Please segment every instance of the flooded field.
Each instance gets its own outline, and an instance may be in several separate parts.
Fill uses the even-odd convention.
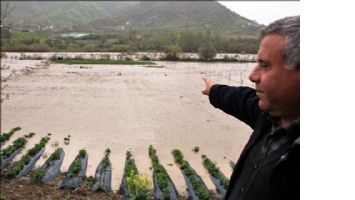
[[[48,155],[53,152],[57,144],[65,149],[65,156],[61,171],[65,173],[80,149],[85,148],[89,155],[87,176],[94,175],[97,166],[103,157],[106,147],[111,149],[111,159],[113,167],[112,185],[114,190],[118,189],[123,173],[125,154],[127,150],[131,149],[139,171],[151,175],[150,167],[151,163],[148,154],[148,148],[151,143],[157,151],[160,160],[172,178],[180,193],[185,193],[185,184],[179,168],[175,165],[171,151],[175,149],[180,149],[193,168],[200,174],[209,188],[215,189],[207,173],[203,167],[201,155],[204,154],[217,163],[223,173],[228,177],[233,173],[228,162],[237,160],[251,132],[250,128],[234,118],[213,107],[209,102],[208,97],[201,94],[204,87],[202,76],[207,76],[222,84],[254,86],[247,78],[255,63],[226,63],[170,62],[156,61],[163,68],[156,68],[133,65],[73,65],[55,64],[45,60],[20,60],[15,58],[15,54],[8,54],[8,58],[1,60],[1,77],[7,81],[2,84],[1,96],[5,99],[1,106],[1,132],[6,132],[15,127],[19,126],[23,129],[16,133],[6,145],[19,136],[32,132],[36,133],[26,146],[27,150],[39,141],[41,137],[51,133],[51,139],[44,153]],[[71,135],[69,146],[64,144],[64,137]],[[42,157],[35,166],[40,166],[46,160]],[[191,150],[197,145],[200,150],[197,154]]]

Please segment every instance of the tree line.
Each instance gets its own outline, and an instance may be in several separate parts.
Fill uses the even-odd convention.
[[[248,38],[246,37],[228,36],[210,31],[182,30],[183,31],[147,31],[143,32],[132,29],[131,30],[121,31],[114,34],[92,34],[78,38],[70,37],[63,38],[58,35],[31,32],[27,31],[17,32],[2,31],[1,46],[3,51],[15,52],[28,51],[44,52],[61,51],[76,52],[80,51],[85,52],[165,52],[172,54],[182,52],[205,52],[212,55],[214,52],[223,53],[245,53],[256,54],[258,46],[258,39],[252,37]]]

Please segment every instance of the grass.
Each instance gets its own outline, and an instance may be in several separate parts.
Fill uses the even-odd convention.
[[[107,64],[126,65],[153,65],[156,63],[149,61],[140,61],[122,60],[104,60],[86,59],[72,59],[60,60],[54,59],[56,60],[51,60],[57,63],[64,64]]]

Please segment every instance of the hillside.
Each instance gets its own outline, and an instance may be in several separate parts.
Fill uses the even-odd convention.
[[[101,2],[95,1],[71,2],[67,1],[33,2],[33,1],[28,2],[12,1],[11,4],[16,7],[4,23],[18,29],[25,28],[35,29],[39,26],[47,26],[54,25],[56,31],[77,30],[96,31],[109,30],[123,30],[127,29],[146,30],[170,30],[185,29],[204,30],[208,29],[228,34],[232,34],[254,36],[260,27],[256,22],[249,20],[231,11],[222,5],[215,1],[190,2],[186,1],[171,2],[161,1],[135,1],[131,2],[117,1],[105,1]]]

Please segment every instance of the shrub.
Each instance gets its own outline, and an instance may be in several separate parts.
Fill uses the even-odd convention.
[[[198,50],[198,52],[200,59],[205,60],[210,60],[214,58],[216,56],[217,52],[214,46],[210,43],[203,43]]]
[[[179,46],[175,46],[173,45],[171,46],[165,46],[164,48],[164,52],[166,57],[164,58],[167,60],[179,60],[178,54],[182,52],[182,50]]]
[[[151,189],[152,185],[147,175],[140,175],[132,173],[130,176],[126,177],[127,185],[129,193],[130,199],[135,200],[137,200],[148,199]]]

